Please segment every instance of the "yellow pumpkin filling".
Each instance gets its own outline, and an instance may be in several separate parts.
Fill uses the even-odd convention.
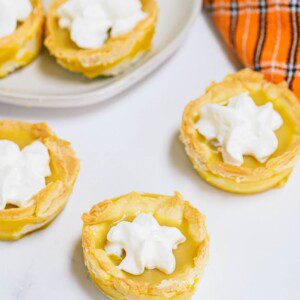
[[[164,280],[171,279],[175,277],[179,274],[184,272],[187,268],[192,267],[194,263],[194,259],[197,255],[198,244],[189,233],[188,225],[184,221],[182,224],[175,226],[169,224],[168,220],[161,218],[155,218],[161,226],[170,226],[178,228],[181,232],[186,238],[186,241],[178,246],[177,250],[173,250],[173,253],[176,259],[176,267],[175,271],[171,274],[166,274],[156,269],[150,270],[145,270],[143,274],[139,275],[133,275],[129,273],[123,271],[125,276],[130,279],[153,284],[157,284]],[[104,247],[107,242],[106,236],[111,228],[121,221],[127,221],[131,222],[136,216],[128,216],[121,220],[113,220],[112,219],[113,223],[107,223],[96,225],[92,227],[94,243],[95,243],[95,249],[100,249],[104,250]],[[120,264],[122,258],[114,255],[109,255],[110,259],[114,264],[116,266]]]
[[[15,143],[22,149],[26,146],[29,145],[41,137],[35,132],[29,131],[23,128],[21,128],[17,126],[18,127],[11,127],[3,129],[0,130],[0,140],[7,140],[11,141]],[[46,178],[46,183],[49,184],[49,183],[59,179],[59,175],[56,170],[52,160],[51,159],[51,152],[50,155],[50,162],[51,176]]]
[[[278,141],[278,146],[276,150],[271,157],[275,157],[283,154],[291,143],[293,137],[297,132],[294,124],[290,120],[291,118],[288,112],[280,101],[276,101],[269,99],[267,95],[260,91],[255,93],[250,93],[250,95],[254,101],[256,105],[263,105],[269,102],[272,102],[275,110],[280,114],[283,120],[283,124],[275,133],[277,137]],[[213,160],[218,161],[223,161],[221,153],[213,146],[199,133],[199,142],[207,144],[211,151],[211,156]],[[265,165],[265,164],[259,162],[251,156],[246,155],[244,158],[244,162],[242,166],[247,168],[251,168],[258,167]],[[195,123],[200,119],[200,113],[194,119]]]
[[[17,28],[14,33],[8,36],[0,38],[0,77],[4,77],[15,70],[21,67],[28,65],[39,53],[41,48],[43,31],[44,19],[43,5],[42,0],[30,0],[33,6],[33,10],[30,16],[23,22],[19,23]]]
[[[60,28],[58,23],[57,10],[66,0],[54,0],[49,10],[46,26],[46,37],[45,44],[52,55],[56,58],[58,63],[70,71],[82,73],[89,78],[93,78],[101,75],[106,76],[116,75],[122,71],[141,54],[147,51],[151,48],[152,41],[155,31],[155,26],[157,21],[158,9],[155,0],[141,0],[143,12],[147,13],[147,17],[136,25],[135,28],[128,33],[114,38],[110,37],[101,48],[94,50],[81,49],[71,40],[69,30]]]
[[[190,103],[184,112],[180,138],[185,145],[188,156],[200,176],[212,185],[226,191],[237,193],[252,193],[261,192],[273,187],[278,187],[283,185],[287,180],[293,168],[300,150],[300,103],[294,94],[283,84],[277,85],[266,82],[261,74],[246,69],[232,75],[227,76],[222,83],[213,83],[202,97]],[[248,156],[244,156],[244,163],[240,166],[235,166],[224,163],[220,150],[215,147],[208,141],[196,130],[195,125],[201,117],[200,112],[201,107],[208,103],[215,103],[221,105],[226,105],[230,98],[241,94],[247,91],[254,101],[256,105],[263,105],[270,101],[283,120],[283,124],[275,133],[278,140],[278,146],[276,150],[265,163],[258,162],[254,157]]]
[[[10,127],[4,128],[0,130],[0,140],[9,140],[15,143],[22,149],[26,146],[30,144],[40,137],[34,132],[18,126],[14,126]],[[35,220],[30,216],[28,217],[22,218],[22,220],[12,218],[10,219],[3,220],[2,221],[0,217],[0,239],[7,239],[22,230],[25,226],[30,225],[35,225]],[[51,176],[45,179],[47,184],[57,179],[53,165],[53,163],[51,167],[51,160],[50,162]],[[11,211],[9,212],[13,212],[17,210],[22,210],[26,211],[26,208],[19,208],[15,206],[7,204],[6,209]],[[2,230],[4,232],[10,232],[7,235],[3,234],[1,235]]]
[[[85,262],[91,277],[96,285],[111,299],[171,299],[176,300],[190,299],[194,292],[197,283],[205,265],[208,257],[209,238],[205,226],[205,217],[203,216],[177,193],[173,196],[168,196],[149,194],[130,193],[121,197],[106,201],[95,205],[89,213],[83,215],[84,224],[82,237]],[[140,275],[133,275],[121,270],[117,267],[126,254],[121,257],[107,254],[104,249],[107,242],[107,235],[110,229],[122,221],[132,221],[141,213],[151,214],[161,225],[178,228],[187,240],[181,244],[173,251],[176,261],[175,271],[171,274],[166,274],[157,269],[146,270]]]
[[[71,192],[79,171],[79,162],[75,156],[68,142],[58,139],[45,124],[32,124],[28,123],[6,120],[0,122],[0,140],[9,140],[17,144],[21,149],[39,139],[49,149],[51,176],[46,178],[46,187],[34,196],[34,204],[28,207],[18,207],[11,205],[7,205],[5,209],[0,211],[0,239],[11,240],[17,239],[31,232],[46,226],[59,214],[66,204],[69,196]]]

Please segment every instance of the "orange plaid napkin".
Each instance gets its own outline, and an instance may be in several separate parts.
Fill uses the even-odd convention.
[[[240,60],[246,67],[252,68],[265,74],[266,78],[274,82],[280,82],[285,80],[289,86],[297,95],[300,99],[300,0],[204,0],[204,8],[212,14],[215,24],[228,45],[234,49]]]

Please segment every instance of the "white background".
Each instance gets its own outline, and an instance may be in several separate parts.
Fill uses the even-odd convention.
[[[70,140],[82,163],[81,170],[75,189],[65,210],[47,229],[35,233],[15,242],[0,242],[0,300],[71,299],[106,299],[94,286],[88,276],[83,263],[81,245],[81,215],[99,201],[133,191],[170,194],[177,189],[203,213],[207,215],[208,230],[211,236],[211,250],[210,261],[193,299],[216,300],[287,300],[300,300],[300,240],[299,236],[300,220],[300,203],[299,199],[300,169],[299,163],[285,187],[254,196],[238,196],[219,191],[202,181],[191,166],[178,139],[178,130],[183,109],[188,102],[200,95],[212,80],[221,80],[227,73],[235,71],[238,66],[228,54],[205,17],[200,14],[184,45],[174,57],[140,84],[112,100],[93,107],[64,110],[42,110],[0,105],[0,118],[47,122],[60,137]]]

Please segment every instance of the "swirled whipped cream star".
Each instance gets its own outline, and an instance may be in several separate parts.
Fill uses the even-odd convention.
[[[226,163],[238,166],[242,165],[244,161],[243,155],[250,155],[256,158],[259,162],[264,163],[276,150],[278,146],[278,140],[274,132],[282,126],[283,121],[280,115],[275,111],[271,102],[258,107],[248,93],[244,93],[230,99],[228,105],[224,106],[216,104],[207,104],[201,109],[199,122],[195,126],[198,131],[201,134],[214,145],[221,148],[223,160]]]
[[[186,240],[182,233],[176,227],[160,226],[153,215],[143,213],[138,215],[133,222],[122,221],[112,228],[110,230],[107,236],[108,241],[105,247],[106,253],[116,255],[121,257],[125,251],[126,255],[118,267],[118,268],[134,275],[140,275],[147,269],[157,269],[167,274],[173,273],[176,267],[176,261],[173,253],[173,249],[177,249],[178,245]]]
[[[33,204],[31,198],[46,186],[45,178],[51,175],[51,171],[49,166],[50,158],[47,147],[41,141],[36,141],[20,150],[19,146],[14,142],[7,140],[0,140],[0,210],[4,209],[8,203],[21,207],[27,207]]]
[[[18,23],[18,22],[23,21],[30,15],[33,9],[32,5],[30,1],[31,0],[0,0],[0,38],[7,36],[11,34],[16,30]]]
[[[70,36],[73,42],[77,44],[78,47],[85,49],[96,49],[101,47],[105,42],[109,36],[114,37],[127,33],[135,27],[137,23],[144,19],[146,15],[142,10],[142,3],[138,0],[68,0],[61,5],[57,10],[57,14],[59,18],[59,27],[70,30]]]

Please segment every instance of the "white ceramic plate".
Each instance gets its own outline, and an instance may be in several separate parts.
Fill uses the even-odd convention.
[[[125,72],[125,73],[114,78],[100,78],[92,80],[85,79],[83,76],[71,73],[57,65],[54,59],[48,55],[46,50],[30,65],[16,72],[5,78],[0,80],[0,101],[3,102],[22,106],[51,107],[56,108],[84,106],[96,103],[107,99],[118,94],[136,83],[158,67],[171,56],[183,41],[199,10],[201,0],[157,0],[160,10],[159,20],[152,50],[138,63]],[[44,1],[47,7],[50,1]]]

